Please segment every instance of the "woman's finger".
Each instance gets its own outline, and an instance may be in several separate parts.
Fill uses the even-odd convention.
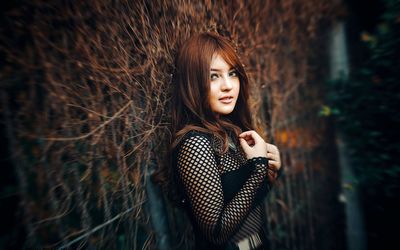
[[[278,161],[279,159],[277,155],[269,152],[267,154],[267,158],[273,160]]]
[[[250,148],[250,147],[246,140],[242,138],[239,138],[239,141],[241,146],[246,153]]]
[[[246,135],[241,137],[239,135],[239,138],[242,138],[246,140],[246,141],[251,140],[252,140],[252,138],[250,135]]]
[[[279,170],[281,166],[280,165],[277,161],[272,160],[268,160],[268,166],[273,168],[278,171]]]
[[[244,137],[247,133],[248,135],[248,131],[244,131],[246,132],[241,132],[243,133],[239,134],[239,137]]]
[[[278,148],[274,145],[269,143],[267,143],[267,151],[270,152],[277,154],[279,154]]]
[[[246,137],[250,136],[254,139],[255,143],[258,143],[264,141],[262,137],[256,132],[253,130],[249,130],[251,131],[247,131],[240,134],[239,137]]]
[[[253,130],[248,130],[250,131],[241,132],[243,133],[239,134],[239,137],[252,137],[254,133],[257,133]]]

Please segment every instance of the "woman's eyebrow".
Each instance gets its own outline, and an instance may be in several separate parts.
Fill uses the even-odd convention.
[[[220,72],[224,70],[220,69],[217,69],[211,68],[210,71],[215,71]],[[231,67],[227,70],[230,71],[236,69],[233,67]]]
[[[216,71],[219,72],[223,70],[211,68],[210,70],[212,71]]]

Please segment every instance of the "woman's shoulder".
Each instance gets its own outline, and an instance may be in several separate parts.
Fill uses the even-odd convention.
[[[212,142],[213,135],[210,133],[203,131],[196,130],[192,129],[193,130],[190,130],[182,136],[182,138],[180,142],[180,144],[185,143],[189,143],[198,140],[205,142],[207,141]]]
[[[176,155],[180,153],[178,152],[186,151],[188,150],[194,152],[199,152],[199,154],[203,154],[205,150],[213,148],[212,147],[212,135],[208,134],[208,133],[196,130],[190,130],[183,135],[177,144],[174,150],[174,155]]]
[[[192,129],[188,131],[184,136],[184,138],[188,138],[189,136],[189,138],[195,136],[210,137],[213,135],[209,132],[202,131],[198,130]]]
[[[189,145],[195,145],[197,150],[202,150],[206,149],[206,148],[211,150],[215,153],[219,155],[221,154],[222,150],[222,143],[220,139],[211,132],[205,131],[193,130],[189,130],[183,137],[180,143],[181,146],[182,144]]]

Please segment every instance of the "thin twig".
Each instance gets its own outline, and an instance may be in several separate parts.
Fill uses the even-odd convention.
[[[69,247],[75,243],[87,237],[97,231],[110,224],[121,217],[130,212],[137,207],[143,204],[141,203],[140,203],[135,206],[130,208],[127,210],[123,212],[122,212],[111,219],[97,226],[91,230],[69,242],[57,248],[58,249],[64,249]]]
[[[90,136],[95,133],[99,130],[106,126],[108,124],[121,114],[132,102],[133,101],[130,101],[116,113],[108,120],[90,132],[84,135],[76,137],[70,137],[58,138],[54,137],[40,138],[44,140],[55,141],[71,141],[84,139]]]

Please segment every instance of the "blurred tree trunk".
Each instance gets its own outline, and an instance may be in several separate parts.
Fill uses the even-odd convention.
[[[366,245],[365,230],[363,216],[363,209],[360,204],[358,187],[352,167],[348,149],[343,135],[340,130],[336,126],[336,141],[338,149],[339,162],[341,174],[342,191],[339,198],[345,204],[346,226],[347,246],[348,250],[362,250],[366,249]],[[332,80],[343,80],[347,79],[349,74],[349,65],[344,22],[339,22],[332,27],[330,53],[330,76]],[[338,82],[339,85],[341,81]]]

